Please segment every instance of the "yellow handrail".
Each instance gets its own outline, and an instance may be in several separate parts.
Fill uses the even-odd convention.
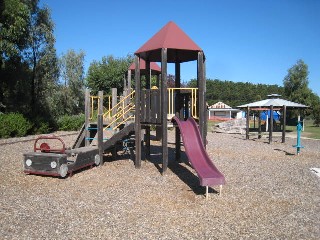
[[[126,118],[124,117],[126,113],[127,113],[134,109],[135,105],[127,105],[129,106],[128,109],[125,110],[123,114],[115,115],[115,118],[103,129],[107,129],[109,128],[116,123],[121,119],[125,119],[123,120],[122,120],[120,124],[119,124],[115,127],[112,128],[115,129],[124,122],[128,119],[132,118],[133,115],[130,115]]]
[[[106,118],[107,114],[111,119],[111,115],[113,111],[117,112],[114,114],[116,115],[118,114],[118,110],[125,109],[127,105],[126,103],[126,101],[129,97],[131,102],[134,96],[135,92],[136,91],[132,91],[131,93],[126,96],[114,106],[107,111],[107,112],[103,114],[103,117]]]

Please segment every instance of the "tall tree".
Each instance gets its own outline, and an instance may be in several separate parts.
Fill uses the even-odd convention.
[[[73,50],[70,50],[60,58],[60,72],[62,80],[64,97],[63,95],[64,102],[63,103],[64,114],[77,114],[83,112],[84,100],[84,60],[85,54],[82,50],[78,53]]]
[[[53,23],[50,16],[50,12],[48,8],[39,8],[39,0],[5,0],[0,2],[1,19],[0,26],[1,29],[0,34],[0,64],[1,70],[0,75],[1,79],[0,88],[0,105],[5,107],[5,112],[18,111],[26,114],[32,111],[32,115],[36,114],[35,109],[46,109],[47,104],[46,99],[52,92],[52,86],[57,83],[58,76],[57,59],[54,44],[55,40],[53,36]]]
[[[54,46],[55,40],[53,32],[54,28],[54,24],[51,18],[50,11],[47,7],[41,8],[38,7],[38,0],[29,0],[30,14],[29,32],[28,47],[24,52],[25,57],[29,65],[31,72],[30,81],[31,79],[31,107],[34,113],[37,108],[36,106],[45,102],[46,95],[48,87],[55,83],[57,81],[58,73],[58,60],[56,55],[56,51]]]
[[[28,68],[23,61],[22,51],[27,47],[28,37],[29,15],[30,13],[28,5],[24,1],[18,0],[4,0],[0,2],[0,80],[0,111],[10,111],[13,109],[17,108],[16,106],[23,108],[23,104],[15,104],[17,100],[17,96],[19,96],[23,103],[28,102],[28,95],[22,94],[21,90],[27,90],[26,82],[24,78],[27,74]]]
[[[288,68],[288,73],[285,77],[283,81],[284,89],[285,96],[290,100],[296,102],[302,103],[307,105],[310,104],[310,97],[311,91],[308,87],[308,73],[309,75],[307,63],[306,65],[303,60],[298,60],[289,70]]]
[[[130,65],[133,61],[133,56],[129,55],[125,58],[115,58],[111,55],[107,56],[108,57],[103,57],[101,61],[95,61],[91,63],[89,67],[88,72],[86,79],[88,87],[95,92],[102,90],[106,93],[111,94],[111,88],[117,88],[118,92],[122,92],[124,87],[123,84],[123,79]]]

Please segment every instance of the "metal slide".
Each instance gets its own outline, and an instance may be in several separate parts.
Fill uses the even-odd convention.
[[[216,185],[221,185],[225,184],[225,180],[224,176],[216,167],[208,155],[204,147],[197,124],[193,118],[189,118],[185,121],[181,120],[176,117],[173,117],[173,121],[177,123],[181,133],[183,142],[188,159],[192,166],[196,171],[200,181],[200,185],[205,187]]]

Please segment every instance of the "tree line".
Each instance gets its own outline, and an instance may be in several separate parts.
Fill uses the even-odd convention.
[[[84,64],[85,54],[82,50],[78,51],[71,49],[59,56],[56,54],[55,43],[54,26],[49,7],[39,7],[39,0],[1,0],[0,6],[0,114],[15,113],[20,113],[33,123],[34,132],[44,123],[48,125],[50,130],[54,130],[59,118],[66,115],[77,115],[84,112],[84,88],[90,88],[94,94],[102,89],[106,94],[110,93],[111,88],[118,88],[118,92],[122,91],[127,70],[133,61],[133,55],[118,58],[111,55],[104,56],[101,60],[94,60],[85,74]],[[270,93],[276,93],[283,95],[286,99],[306,104],[314,107],[307,113],[316,118],[320,115],[319,110],[319,97],[308,88],[308,72],[307,65],[300,59],[293,67],[288,70],[288,75],[284,77],[283,86],[234,82],[225,80],[207,79],[207,99],[210,105],[220,100],[234,107],[246,103],[263,99]],[[174,75],[168,75],[168,86],[174,86]],[[192,78],[187,86],[195,86],[196,81]]]

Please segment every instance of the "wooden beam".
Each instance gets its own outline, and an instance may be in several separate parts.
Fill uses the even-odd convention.
[[[272,139],[273,127],[273,105],[270,105],[270,118],[269,133],[269,144],[272,143]]]
[[[203,76],[204,92],[204,107],[205,111],[204,118],[204,139],[208,138],[207,137],[207,133],[208,127],[207,122],[208,124],[208,108],[206,94],[206,62],[205,57],[203,52],[202,51],[203,57]],[[207,140],[205,144],[206,146],[207,142]]]
[[[150,95],[151,78],[150,61],[148,60],[146,60],[146,77],[145,75],[146,80],[146,84],[147,94],[148,92],[146,99],[147,102],[146,107],[146,115],[149,123],[150,121],[150,112],[151,114],[150,107],[150,100],[151,102]],[[151,154],[150,134],[150,126],[146,126],[145,128],[146,130],[145,134],[146,134],[145,142],[146,148],[146,155],[145,153],[146,160],[150,160]]]
[[[176,161],[180,161],[181,155],[181,141],[180,130],[177,126],[175,129],[175,153],[176,151],[175,157]],[[180,90],[178,89],[176,90],[175,105],[175,116],[179,118],[180,119],[182,118],[181,113],[181,108],[182,104],[181,101]],[[181,79],[180,74],[181,70],[180,66],[180,62],[176,62],[175,65],[175,86],[176,88],[180,88],[181,86]]]
[[[103,164],[103,150],[104,152],[103,147],[103,116],[102,114],[98,114],[98,120],[97,125],[98,131],[97,129],[98,133],[98,143],[99,155],[100,161],[99,165],[102,166]]]
[[[262,135],[261,134],[261,115],[259,111],[259,113],[258,128],[258,139],[261,139]]]
[[[88,89],[86,89],[85,94],[85,146],[89,146],[90,144],[89,137],[90,139],[90,133],[88,129],[90,125],[89,119],[90,117],[91,108],[90,103],[90,90]]]
[[[127,79],[128,77],[127,82],[127,88],[130,89],[131,89],[131,74],[132,76],[131,70],[128,70],[128,74]]]
[[[135,167],[140,169],[141,165],[141,132],[140,113],[140,94],[141,89],[140,84],[141,84],[140,77],[140,58],[137,56],[135,56],[135,146],[136,150],[135,161]]]
[[[161,51],[161,103],[162,115],[161,119],[162,119],[161,123],[162,127],[162,158],[163,156],[162,175],[166,172],[168,164],[168,149],[167,144],[168,146],[167,135],[167,117],[168,109],[167,78],[167,50],[168,49],[164,48]]]
[[[205,119],[207,115],[206,112],[205,94],[206,90],[205,88],[204,69],[204,58],[202,50],[201,52],[198,52],[198,65],[197,69],[198,71],[197,75],[199,88],[199,127],[201,136],[203,141],[203,145],[206,146],[206,142],[205,123]]]
[[[282,127],[283,125],[282,134],[282,143],[285,143],[286,123],[286,105],[283,105],[282,116],[283,114],[282,121]]]
[[[98,94],[99,99],[98,102],[99,100],[99,105],[98,114],[103,114],[103,91],[99,91]]]
[[[250,115],[249,117],[250,113],[250,109],[248,105],[247,107],[247,111],[245,112],[247,112],[246,119],[246,139],[249,139],[249,135],[250,121],[249,123]]]

